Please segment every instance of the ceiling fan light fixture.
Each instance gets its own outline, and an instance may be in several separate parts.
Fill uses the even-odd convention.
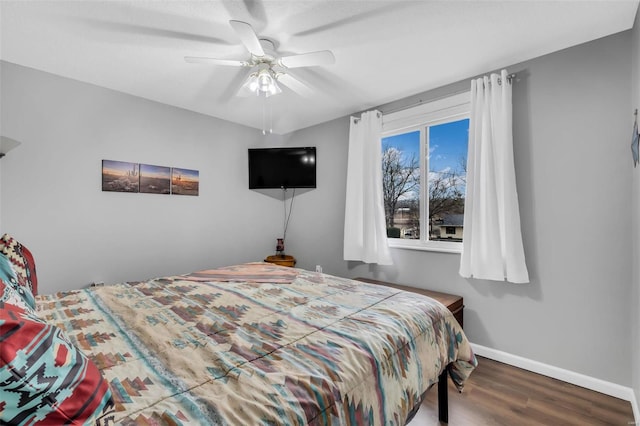
[[[274,80],[268,71],[262,69],[258,74],[257,78],[258,86],[258,90],[262,92],[269,93],[273,88],[274,84]]]
[[[247,93],[252,94],[257,94],[258,92],[258,84],[257,73],[251,73],[247,78],[245,81],[242,86],[242,90]]]
[[[243,89],[247,90],[252,94],[259,96],[263,96],[267,97],[281,93],[282,91],[277,83],[274,71],[270,68],[263,68],[255,72],[251,73],[243,85]]]

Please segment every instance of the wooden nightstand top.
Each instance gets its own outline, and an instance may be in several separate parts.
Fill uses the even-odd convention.
[[[266,262],[281,265],[281,266],[294,267],[296,263],[296,261],[295,257],[288,255],[270,255],[272,256],[268,256],[263,260]]]

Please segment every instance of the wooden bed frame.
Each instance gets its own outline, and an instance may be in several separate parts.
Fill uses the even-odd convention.
[[[438,414],[440,422],[448,423],[448,366],[440,375],[438,381]]]
[[[438,417],[440,422],[444,423],[448,423],[448,385],[447,376],[448,366],[440,375],[438,378]],[[405,422],[405,425],[411,422],[421,407],[428,391],[432,389],[433,385],[422,395],[420,404],[414,407],[409,414]]]

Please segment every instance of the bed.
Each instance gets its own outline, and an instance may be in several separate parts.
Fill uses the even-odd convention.
[[[0,301],[4,314],[0,321],[5,336],[12,318],[46,324],[65,346],[52,354],[56,367],[75,357],[85,364],[86,375],[73,375],[75,382],[91,378],[85,398],[76,390],[55,393],[48,403],[55,407],[69,400],[82,407],[64,412],[72,425],[86,423],[137,425],[165,424],[172,425],[202,424],[243,425],[403,425],[419,406],[426,391],[447,372],[460,390],[477,362],[463,331],[450,312],[435,300],[391,288],[303,270],[264,263],[250,263],[187,274],[92,288],[35,297],[35,310],[13,308],[17,297],[8,285]],[[0,368],[0,392],[8,403],[0,404],[0,421],[26,425],[38,419],[47,424],[46,404],[29,405],[16,386],[16,379],[7,379],[6,358]],[[50,371],[36,375],[41,380],[57,374]]]

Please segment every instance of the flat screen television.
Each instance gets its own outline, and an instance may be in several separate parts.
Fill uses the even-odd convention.
[[[282,148],[257,148],[248,150],[249,172],[249,189],[290,188],[316,188],[316,147],[284,147]]]

